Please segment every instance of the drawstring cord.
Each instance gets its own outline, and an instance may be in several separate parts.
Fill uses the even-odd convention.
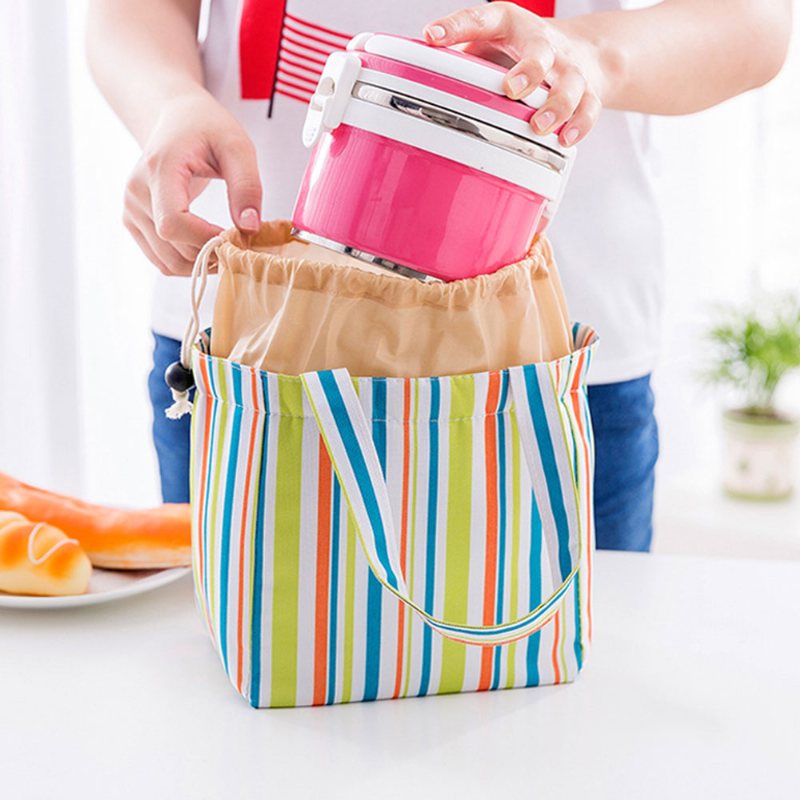
[[[191,349],[200,331],[200,307],[206,287],[208,275],[208,264],[216,248],[224,242],[222,236],[214,236],[206,242],[200,250],[194,263],[191,278],[191,300],[192,312],[186,327],[181,345],[180,360],[169,365],[165,373],[165,380],[171,391],[173,402],[164,412],[169,419],[179,419],[193,410],[189,397],[190,390],[194,385]]]

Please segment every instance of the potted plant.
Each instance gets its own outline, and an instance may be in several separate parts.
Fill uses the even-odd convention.
[[[774,500],[788,498],[794,489],[796,444],[800,427],[797,420],[779,411],[775,406],[776,391],[787,374],[800,367],[800,303],[795,296],[775,302],[764,308],[751,307],[744,309],[729,308],[722,311],[718,322],[710,329],[709,336],[713,354],[706,375],[710,383],[731,388],[739,397],[741,404],[724,412],[725,456],[722,485],[728,494],[749,499]]]

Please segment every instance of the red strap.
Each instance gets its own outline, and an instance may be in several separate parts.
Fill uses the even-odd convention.
[[[556,0],[512,0],[518,5],[542,17],[555,17],[555,10]]]
[[[243,0],[240,22],[239,43],[241,94],[242,99],[270,99],[273,93],[277,70],[279,46],[285,10],[286,2],[263,2],[263,0]]]

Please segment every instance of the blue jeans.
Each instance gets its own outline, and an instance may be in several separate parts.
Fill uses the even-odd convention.
[[[654,397],[648,376],[623,382],[588,386],[588,395],[595,441],[595,464],[594,503],[597,547],[601,549],[639,551],[649,551],[651,544],[655,467],[659,450],[657,423],[654,414]]]
[[[186,415],[177,420],[166,418],[165,411],[172,403],[171,392],[164,379],[165,369],[173,362],[179,359],[181,345],[180,341],[154,333],[153,366],[148,378],[148,387],[153,413],[152,433],[158,461],[162,496],[164,502],[189,503],[190,426],[192,416]],[[194,388],[190,393],[190,399],[194,398]]]
[[[649,551],[651,542],[654,481],[654,469],[658,454],[658,431],[653,411],[654,402],[649,376],[618,383],[589,386],[588,394],[596,445],[595,503],[596,535],[597,547],[603,549]],[[153,436],[158,458],[163,500],[167,502],[189,502],[189,458],[190,416],[171,421],[163,413],[171,402],[171,395],[163,379],[165,368],[179,357],[180,342],[154,333],[155,343],[152,371],[148,383],[154,416]]]

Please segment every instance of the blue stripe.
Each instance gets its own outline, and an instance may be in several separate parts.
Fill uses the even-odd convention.
[[[550,506],[556,525],[559,547],[558,554],[562,580],[568,576],[572,569],[571,558],[569,550],[569,527],[558,467],[551,437],[548,419],[537,377],[536,367],[527,365],[523,370],[529,407],[549,494]]]
[[[578,670],[582,669],[583,652],[581,642],[581,625],[580,602],[579,580],[574,580],[574,589],[573,596],[575,615],[575,635],[573,644]]]
[[[498,583],[495,621],[499,625],[503,619],[504,610],[505,566],[507,540],[506,532],[507,522],[507,508],[506,485],[507,478],[506,459],[506,415],[496,415],[498,444],[497,450],[499,463],[498,476],[498,494],[499,502],[498,525]],[[494,653],[494,667],[491,688],[495,689],[499,687],[501,668],[501,660],[502,650],[498,647]],[[505,408],[508,392],[508,373],[501,373],[501,389],[498,406],[498,410]]]
[[[332,704],[335,698],[336,680],[336,657],[337,651],[336,644],[338,609],[338,575],[340,540],[341,490],[338,479],[334,478],[333,483],[332,504],[330,560],[330,603],[329,616],[330,622],[329,635],[327,704]]]
[[[428,614],[433,614],[436,546],[436,530],[438,495],[439,433],[438,420],[440,409],[440,383],[438,378],[432,378],[430,382],[431,394],[431,404],[429,416],[429,463],[427,517],[424,609]],[[432,629],[426,624],[423,630],[423,652],[419,695],[426,695],[429,689],[431,669]]]
[[[231,526],[234,490],[236,482],[237,464],[242,411],[242,399],[241,370],[230,368],[234,394],[234,403],[226,478],[222,528],[220,534],[221,541],[220,576],[220,640],[221,654],[226,671],[228,671],[228,649],[227,645],[229,577],[231,537]]]
[[[586,440],[588,444],[589,458],[589,462],[591,470],[587,478],[587,487],[592,485],[594,465],[594,434],[590,411],[590,406],[588,401],[588,397],[585,385],[581,388],[583,394],[581,402],[585,424]]]
[[[366,659],[365,668],[365,677],[364,700],[374,700],[377,696],[380,671],[382,599],[382,586],[370,569],[368,574],[367,597]],[[386,418],[387,414],[386,403],[387,386],[384,380],[377,379],[372,381],[372,435],[384,479],[386,478],[386,463],[387,431]]]
[[[586,477],[587,485],[584,490],[588,493],[593,477],[594,440],[590,415],[590,409],[585,384],[581,385],[581,400],[580,404],[585,428],[588,453],[588,471]],[[578,658],[578,668],[582,668],[582,660],[583,650],[580,642],[582,618],[580,605],[578,601],[580,597],[580,587],[576,581],[576,654]],[[586,548],[592,547],[588,535],[589,527],[594,523],[592,518],[586,520],[587,529],[582,532],[586,539]],[[590,352],[584,364],[585,369],[589,368]],[[593,516],[593,509],[589,508],[589,514]],[[591,558],[592,554],[588,552],[586,557]],[[585,371],[581,381],[585,380]]]
[[[262,394],[265,405],[263,414],[264,424],[261,443],[260,466],[255,477],[257,483],[256,496],[256,515],[254,553],[253,589],[251,624],[251,659],[250,704],[254,707],[258,707],[260,699],[261,661],[262,598],[263,578],[264,524],[265,498],[270,410],[267,377],[261,372]]]
[[[541,601],[542,592],[541,575],[542,529],[541,520],[535,500],[532,495],[531,500],[531,510],[530,529],[531,547],[529,561],[529,602],[531,608],[535,608]],[[527,638],[526,665],[527,669],[526,686],[532,686],[539,685],[540,679],[538,663],[541,632],[537,630]]]
[[[320,383],[329,405],[350,466],[353,471],[360,494],[374,534],[376,554],[386,573],[386,582],[394,589],[398,589],[398,581],[389,562],[386,541],[386,532],[372,480],[366,461],[352,423],[348,409],[332,371],[323,371],[318,373]]]

